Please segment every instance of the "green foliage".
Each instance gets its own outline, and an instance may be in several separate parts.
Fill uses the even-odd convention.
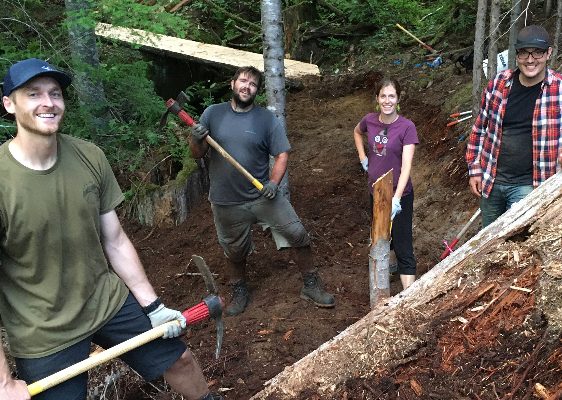
[[[116,25],[140,29],[155,33],[162,34],[171,35],[182,38],[186,37],[186,32],[190,32],[190,37],[193,37],[192,33],[197,31],[191,28],[191,23],[189,19],[176,14],[166,12],[164,6],[158,3],[152,6],[146,5],[134,0],[101,0],[96,15],[97,20],[109,23]]]

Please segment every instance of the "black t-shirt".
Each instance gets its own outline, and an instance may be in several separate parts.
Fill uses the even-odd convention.
[[[536,101],[541,92],[542,81],[530,87],[523,86],[519,80],[519,71],[516,71],[513,81],[513,85],[509,94],[503,121],[502,138],[498,160],[496,177],[495,182],[503,184],[518,185],[532,185],[533,181],[532,173],[533,169],[532,146],[532,121]]]

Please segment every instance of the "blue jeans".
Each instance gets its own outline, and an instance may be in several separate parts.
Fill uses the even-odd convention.
[[[499,184],[495,183],[490,194],[487,198],[482,197],[480,201],[480,206],[482,214],[482,226],[484,227],[492,223],[515,203],[527,196],[533,189],[532,185],[517,186],[511,185]]]

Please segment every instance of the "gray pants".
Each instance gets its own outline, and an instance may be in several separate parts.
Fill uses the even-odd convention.
[[[251,228],[253,224],[259,224],[265,229],[270,228],[278,250],[283,248],[294,247],[305,247],[310,245],[309,236],[288,199],[278,194],[272,201],[262,197],[246,203],[237,205],[221,205],[211,204],[219,242],[227,257],[234,262],[241,262],[252,252],[254,247],[251,234]]]

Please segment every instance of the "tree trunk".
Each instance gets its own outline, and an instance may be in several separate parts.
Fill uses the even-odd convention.
[[[492,0],[490,8],[489,36],[488,58],[487,73],[489,79],[493,79],[497,72],[498,67],[497,62],[498,47],[497,43],[499,28],[500,0]]]
[[[560,37],[562,16],[562,0],[558,0],[557,5],[557,11],[556,24],[554,42],[553,47],[553,51],[550,63],[550,68],[556,68]]]
[[[482,66],[483,58],[483,49],[485,33],[485,25],[487,6],[487,0],[478,0],[478,7],[476,19],[475,33],[474,48],[473,69],[472,108],[473,112],[472,114],[474,119],[478,115],[481,99]]]
[[[522,8],[521,5],[521,0],[512,0],[512,6],[510,20],[509,40],[508,67],[510,69],[514,69],[516,64],[515,57],[515,50],[514,48],[520,24],[520,16]]]
[[[562,173],[559,172],[514,206],[494,222],[433,268],[407,289],[375,309],[344,331],[267,382],[265,388],[250,400],[276,400],[296,398],[305,391],[311,399],[312,393],[327,394],[339,385],[350,379],[372,377],[379,371],[414,360],[422,355],[428,342],[435,341],[433,326],[434,321],[450,320],[452,315],[460,315],[469,310],[492,286],[489,277],[483,270],[487,268],[497,268],[499,259],[503,259],[510,245],[517,242],[529,255],[527,260],[541,257],[537,263],[528,261],[527,268],[541,268],[544,273],[525,290],[537,291],[537,305],[544,314],[548,323],[547,331],[555,342],[562,329],[562,317],[559,310],[562,306],[559,292],[562,267],[558,243],[562,238],[562,191]],[[485,317],[485,310],[473,318],[475,322],[467,321],[466,332],[472,329],[474,334],[480,334],[474,324]],[[512,291],[511,296],[516,296],[512,276],[503,281],[506,286],[502,293]],[[501,308],[502,302],[492,300],[488,305]],[[527,241],[520,242],[523,235]],[[488,311],[493,314],[496,308]]]
[[[285,105],[285,84],[283,30],[283,23],[281,9],[281,0],[261,0],[261,15],[263,35],[263,51],[265,83],[268,105],[268,109],[273,112],[281,124],[283,131],[287,132]],[[289,184],[286,172],[279,186],[279,193],[289,198]]]
[[[552,0],[545,0],[544,5],[544,14],[545,18],[549,18],[552,11]]]
[[[65,0],[71,57],[74,71],[74,83],[80,102],[91,115],[93,126],[96,130],[101,130],[108,124],[107,103],[103,86],[96,72],[99,68],[99,58],[96,44],[95,21],[92,15],[93,4],[91,0]]]

